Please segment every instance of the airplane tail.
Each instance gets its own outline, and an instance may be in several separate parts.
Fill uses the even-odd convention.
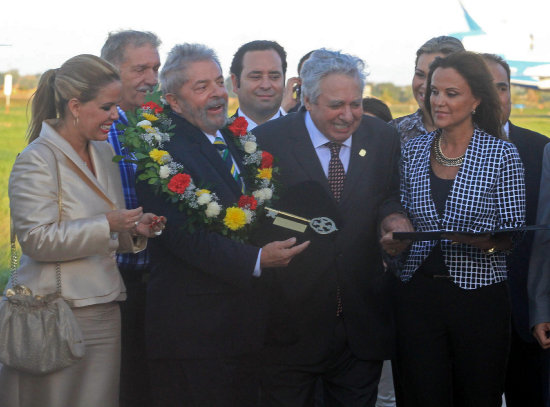
[[[475,36],[487,34],[483,30],[477,23],[470,15],[465,8],[461,1],[459,1],[460,7],[462,8],[464,15],[466,21],[469,29],[469,31],[460,32],[449,34],[451,36],[461,40],[468,36]]]

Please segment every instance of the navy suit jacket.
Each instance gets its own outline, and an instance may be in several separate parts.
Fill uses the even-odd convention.
[[[180,211],[163,196],[155,194],[146,182],[137,184],[138,199],[145,211],[165,215],[168,220],[164,234],[149,242],[152,270],[148,288],[146,319],[147,346],[149,358],[212,358],[232,356],[258,350],[262,343],[264,328],[263,303],[259,279],[252,276],[259,251],[256,247],[236,242],[202,228],[190,234],[182,229],[187,219],[187,214]],[[216,149],[202,132],[182,117],[172,113],[171,118],[175,126],[175,134],[165,148],[177,162],[182,163],[198,187],[207,188],[215,192],[224,206],[237,202],[241,194],[239,187],[232,177]],[[235,159],[239,162],[240,154],[231,141],[228,145]]]
[[[305,109],[268,122],[254,129],[260,147],[274,155],[276,164],[280,169],[280,182],[296,195],[297,206],[313,212],[311,216],[321,216],[316,211],[323,207],[328,216],[336,219],[339,230],[333,235],[315,237],[313,232],[311,245],[293,260],[287,268],[273,272],[266,344],[266,357],[274,363],[297,364],[319,363],[325,358],[333,340],[336,322],[337,286],[342,290],[343,312],[349,346],[357,357],[368,360],[390,358],[392,353],[394,328],[391,302],[396,279],[390,272],[384,272],[378,233],[379,221],[390,213],[402,211],[399,198],[399,169],[400,142],[396,131],[379,119],[364,116],[358,130],[353,134],[350,161],[340,202],[336,202],[332,196],[328,183],[305,126]],[[300,185],[318,184],[323,193],[300,193]]]
[[[542,168],[542,162],[544,147],[550,140],[546,136],[527,129],[516,126],[509,122],[509,139],[516,146],[525,169],[526,203],[526,225],[534,225],[537,221],[537,209]],[[533,343],[534,339],[530,332],[527,290],[527,285],[529,262],[534,235],[533,233],[527,233],[512,253],[507,257],[508,271],[508,281],[511,299],[513,327],[523,340]]]

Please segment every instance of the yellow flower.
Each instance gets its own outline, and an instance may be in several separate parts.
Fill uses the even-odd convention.
[[[270,180],[272,177],[272,168],[264,168],[262,169],[258,169],[258,173],[257,178]]]
[[[149,113],[142,113],[142,115],[145,119],[150,121],[151,122],[157,121],[158,119],[159,118],[154,115]]]
[[[210,191],[206,189],[201,189],[197,191],[196,190],[196,195],[199,196],[200,196],[204,194],[210,194]]]
[[[168,152],[163,150],[154,149],[149,152],[149,156],[156,162],[161,165],[165,164],[169,159],[170,156]]]
[[[235,231],[243,227],[246,223],[246,215],[244,211],[240,208],[236,207],[227,208],[226,213],[224,220],[224,224],[231,230]]]

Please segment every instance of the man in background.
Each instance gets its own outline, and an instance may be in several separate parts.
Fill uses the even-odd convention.
[[[127,300],[121,303],[121,311],[122,325],[120,403],[121,407],[150,406],[149,379],[145,346],[145,330],[144,326],[146,285],[149,272],[149,258],[147,250],[135,254],[119,254],[117,258],[118,266],[127,289]],[[119,136],[122,132],[115,127],[118,123],[127,124],[125,112],[136,109],[144,103],[146,92],[152,91],[158,81],[158,72],[160,65],[158,49],[161,42],[154,33],[127,30],[110,33],[101,51],[101,57],[119,68],[122,85],[122,99],[118,107],[119,118],[111,127],[108,140],[117,155],[125,155],[125,151],[119,140]],[[139,207],[135,190],[135,165],[121,160],[119,164],[126,205],[128,209]]]
[[[275,41],[256,40],[242,45],[234,55],[230,68],[233,90],[237,94],[239,102],[239,108],[234,116],[243,116],[248,121],[248,132],[257,126],[275,118],[280,117],[286,113],[280,109],[283,95],[287,65],[285,50]]]

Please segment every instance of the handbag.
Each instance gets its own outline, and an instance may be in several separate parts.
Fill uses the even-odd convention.
[[[81,330],[75,317],[61,293],[61,267],[58,261],[55,266],[56,280],[56,292],[44,296],[34,295],[29,288],[18,284],[17,275],[17,254],[15,246],[15,233],[12,221],[10,219],[11,251],[10,277],[13,287],[7,290],[4,298],[0,303],[0,363],[20,371],[35,374],[45,374],[57,371],[69,366],[82,358],[85,353],[85,346]],[[59,221],[61,218],[61,187],[59,173],[57,168],[58,189]]]

